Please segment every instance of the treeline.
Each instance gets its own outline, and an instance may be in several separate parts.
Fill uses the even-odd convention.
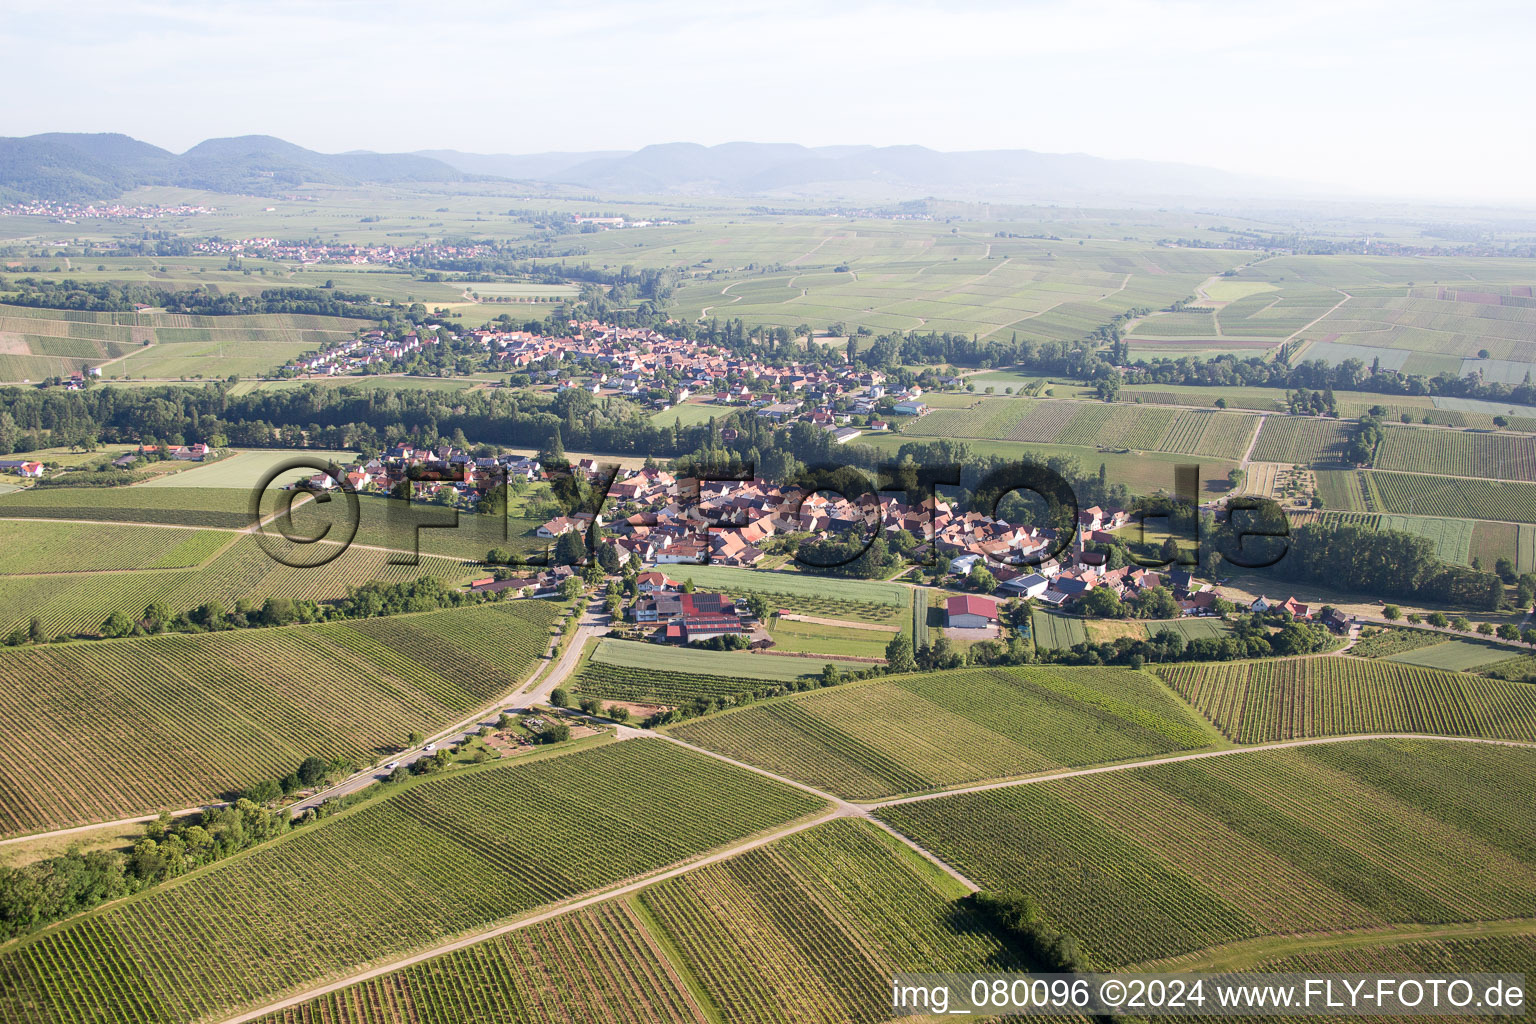
[[[1495,610],[1504,602],[1504,584],[1496,573],[1443,563],[1437,557],[1430,539],[1396,530],[1374,530],[1343,522],[1323,521],[1304,525],[1291,533],[1288,552],[1271,570],[1280,578],[1337,586],[1342,582],[1351,590],[1383,596],[1441,603],[1472,609]]]
[[[1139,669],[1148,662],[1159,663],[1178,661],[1226,661],[1273,657],[1291,657],[1326,650],[1332,641],[1330,632],[1321,624],[1296,621],[1282,609],[1242,615],[1232,620],[1229,635],[1188,640],[1171,628],[1158,629],[1148,640],[1123,636],[1111,642],[1082,642],[1067,648],[1042,650],[1039,655],[1042,661],[1075,665],[1121,665]],[[1267,627],[1279,626],[1273,633]]]
[[[116,898],[127,896],[282,835],[293,826],[287,811],[268,811],[246,798],[227,808],[205,810],[194,820],[175,823],[167,813],[147,826],[145,834],[127,855],[113,850],[80,851],[74,848],[62,855],[13,868],[0,869],[0,939],[10,939]]]
[[[172,313],[212,316],[279,313],[371,319],[408,318],[412,310],[396,302],[376,304],[369,295],[326,288],[269,288],[254,296],[225,292],[215,287],[171,290],[148,284],[117,282],[92,282],[70,279],[52,281],[28,277],[10,281],[0,280],[0,302],[18,306],[92,312],[132,312],[140,305],[163,308]]]

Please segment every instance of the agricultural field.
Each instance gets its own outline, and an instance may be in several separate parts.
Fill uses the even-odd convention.
[[[1065,649],[1086,641],[1088,636],[1083,619],[1043,608],[1033,608],[1031,612],[1031,630],[1036,647],[1046,649]]]
[[[1395,628],[1366,627],[1347,652],[1351,656],[1365,658],[1379,658],[1403,653],[1445,642],[1443,635],[1423,630]]]
[[[1149,675],[1124,669],[1058,667],[981,669],[914,674],[848,684],[774,700],[667,727],[678,738],[852,799],[875,799],[899,793],[930,790],[987,779],[1024,775],[1065,766],[1098,763],[1207,745],[1216,737]]]
[[[570,754],[435,777],[118,905],[109,906],[0,950],[0,1018],[19,1021],[43,1014],[58,1022],[97,1020],[110,1009],[120,1021],[189,1021],[228,1013],[336,972],[350,970],[491,922],[644,874],[820,810],[822,800],[661,740],[631,740]],[[105,1000],[99,984],[130,987]]]
[[[798,614],[883,625],[903,625],[911,599],[911,589],[903,584],[851,579],[831,580],[825,576],[809,573],[769,572],[725,566],[701,566],[679,564],[659,567],[671,578],[681,583],[691,579],[698,589],[729,594],[738,598],[760,593],[777,606]]]
[[[406,1020],[441,1021],[554,1021],[655,1022],[659,1024],[699,1024],[701,1017],[695,1001],[627,903],[612,901],[550,919],[467,948],[411,966],[261,1018],[261,1024],[401,1024]]]
[[[1451,430],[1398,427],[1387,427],[1373,465],[1379,469],[1505,480],[1536,481],[1536,436],[1502,433],[1481,433]]]
[[[1191,663],[1165,666],[1159,671],[1168,684],[1231,739],[1245,743],[1389,731],[1536,741],[1536,687],[1381,659],[1328,656],[1224,663]]]
[[[1536,571],[1536,525],[1526,524],[1504,523],[1492,521],[1478,521],[1473,524],[1473,533],[1469,548],[1469,556],[1478,558],[1485,567],[1493,567],[1499,558],[1506,557],[1514,561],[1517,571],[1521,573]]]
[[[264,449],[237,452],[214,463],[195,466],[173,476],[162,477],[137,485],[143,487],[213,488],[237,488],[247,493],[259,483],[266,473],[297,458],[333,461],[342,467],[358,460],[358,453],[315,449]],[[307,467],[295,469],[273,480],[271,486],[276,487],[315,475],[316,470]]]
[[[889,977],[903,971],[951,972],[1019,969],[1018,959],[962,899],[965,889],[870,823],[844,819],[824,824],[642,890],[639,900],[713,1004],[719,1019],[737,1024],[841,1024],[848,1021],[878,1021],[890,1017]]]
[[[1199,639],[1218,639],[1230,633],[1230,627],[1226,622],[1218,618],[1204,617],[1187,617],[1173,620],[1146,620],[1142,624],[1146,637],[1152,637],[1163,630],[1170,630],[1180,635],[1186,642]]]
[[[1476,524],[1468,520],[1415,515],[1400,515],[1339,511],[1292,512],[1287,515],[1292,529],[1320,520],[1331,524],[1340,523],[1370,530],[1391,530],[1423,537],[1430,541],[1439,560],[1451,564],[1470,565]],[[1499,555],[1513,557],[1513,544]],[[1491,567],[1497,556],[1485,558],[1486,564]]]
[[[773,650],[818,655],[884,659],[884,650],[892,634],[882,631],[857,628],[859,624],[838,624],[798,621],[775,616],[770,631],[775,643]]]
[[[355,545],[323,566],[288,566],[277,560],[254,538],[225,531],[193,531],[174,556],[155,556],[160,560],[182,561],[201,551],[207,561],[184,568],[105,568],[90,572],[67,571],[68,562],[37,570],[35,575],[0,575],[0,631],[6,634],[37,616],[49,636],[97,635],[104,620],[115,611],[141,616],[148,605],[160,601],[176,612],[188,611],[214,600],[231,609],[241,598],[262,601],[272,596],[323,601],[345,597],[348,588],[375,580],[396,583],[430,575],[449,583],[463,583],[481,572],[453,558],[422,556],[419,565],[392,564],[392,553]],[[92,537],[105,546],[100,550],[82,553],[82,558],[123,562],[135,556],[114,539],[123,530],[130,542],[138,531],[153,531],[153,540],[172,530],[148,526],[49,524],[27,522],[24,527],[63,527],[63,533]]]
[[[1474,640],[1442,639],[1442,642],[1385,656],[1388,661],[1456,672],[1466,672],[1475,670],[1519,657],[1517,651],[1509,647]]]
[[[1328,464],[1342,461],[1344,448],[1349,438],[1349,425],[1340,421],[1313,417],[1279,416],[1268,416],[1264,420],[1252,452],[1252,458],[1257,461],[1293,464]]]
[[[762,678],[668,671],[654,668],[599,662],[587,657],[571,680],[578,694],[608,701],[621,701],[668,707],[691,705],[694,701],[708,701],[720,698],[733,698],[742,693],[759,691],[771,682]]]
[[[1020,889],[1047,907],[1054,925],[1077,937],[1089,965],[1108,968],[1187,954],[1245,939],[1299,933],[1513,918],[1529,915],[1529,894],[1536,883],[1536,810],[1522,797],[1536,781],[1536,751],[1450,741],[1374,740],[1232,754],[886,805],[876,814],[987,889]]]
[[[1536,524],[1536,484],[1376,471],[1362,473],[1367,501],[1380,511],[1470,519],[1483,519]]]
[[[369,321],[291,314],[275,314],[220,317],[143,313],[98,313],[0,305],[0,381],[35,381],[80,371],[84,365],[101,366],[103,380],[119,377],[187,378],[192,377],[222,378],[231,374],[258,375],[274,371],[290,358],[332,342],[348,339]]]
[[[606,638],[600,641],[591,658],[593,664],[646,671],[660,671],[729,678],[753,678],[763,682],[784,682],[818,674],[827,662],[823,659],[783,656],[747,651],[718,651]]]
[[[37,573],[88,573],[105,571],[184,568],[200,564],[235,539],[227,533],[190,528],[60,523],[0,519],[0,549],[5,552],[0,575],[9,576]]]
[[[0,714],[9,725],[9,740],[0,750],[0,834],[16,834],[195,805],[268,779],[285,777],[308,755],[369,765],[415,730],[428,734],[454,723],[517,685],[546,650],[559,607],[550,601],[524,601],[385,619],[187,635],[179,634],[0,651]]]

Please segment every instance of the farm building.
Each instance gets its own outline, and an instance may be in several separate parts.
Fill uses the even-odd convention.
[[[997,622],[999,618],[997,603],[987,598],[975,595],[961,595],[951,597],[946,600],[947,625],[960,628],[985,628]]]
[[[42,476],[44,471],[43,463],[29,460],[0,460],[0,471],[14,472],[25,478],[37,478]]]

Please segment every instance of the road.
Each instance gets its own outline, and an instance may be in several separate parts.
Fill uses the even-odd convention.
[[[503,711],[525,710],[536,704],[547,703],[550,692],[565,681],[579,663],[583,647],[588,639],[606,633],[609,624],[600,601],[594,600],[585,609],[574,634],[559,659],[551,659],[549,653],[541,667],[513,695],[483,707],[473,715],[425,739],[423,744],[391,758],[386,763],[404,767],[433,754],[426,747],[450,747],[474,735],[482,726],[493,727]],[[377,765],[290,806],[290,814],[297,816],[329,800],[356,792],[388,778],[393,769]]]

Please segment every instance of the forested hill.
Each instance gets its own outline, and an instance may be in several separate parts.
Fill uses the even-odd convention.
[[[32,136],[0,138],[0,201],[31,199],[76,202],[112,199],[131,188],[148,185],[168,185],[231,193],[268,194],[307,182],[344,185],[372,182],[439,182],[468,180],[472,177],[437,159],[413,154],[348,153],[326,155],[266,135],[206,140],[180,156],[121,134],[52,133]]]

